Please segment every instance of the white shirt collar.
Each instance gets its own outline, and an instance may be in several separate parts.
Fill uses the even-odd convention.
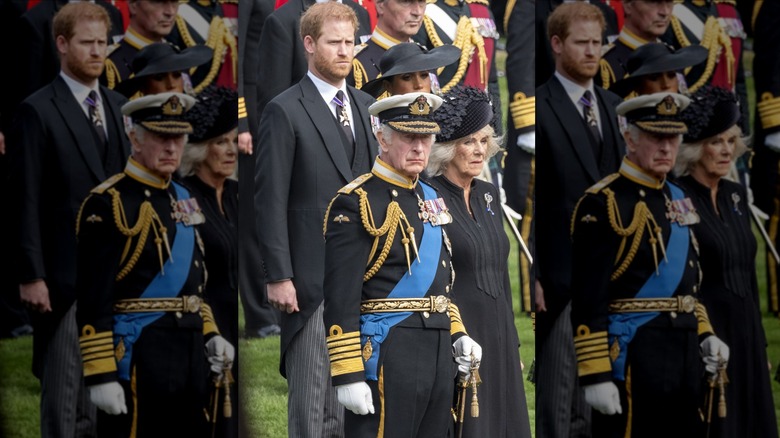
[[[322,80],[310,71],[308,71],[307,74],[314,84],[325,102],[330,105],[339,90],[343,91],[345,98],[345,104],[349,105],[349,95],[347,91],[347,85],[345,80],[340,89]]]
[[[573,103],[579,108],[579,100],[587,89],[591,91],[593,103],[597,103],[597,98],[592,79],[589,83],[588,87],[582,87],[581,85],[577,84],[565,77],[557,71],[554,74],[561,83],[565,91]]]
[[[93,89],[77,81],[61,71],[60,75],[78,102],[83,107],[85,107],[85,102],[90,92],[94,90],[97,94],[97,101],[101,103],[100,89],[97,80]]]

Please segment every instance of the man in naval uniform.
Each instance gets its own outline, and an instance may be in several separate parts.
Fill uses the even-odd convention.
[[[380,58],[389,48],[403,42],[409,42],[414,35],[420,30],[426,7],[426,0],[380,0],[376,3],[377,13],[377,24],[369,40],[355,48],[352,73],[347,78],[348,84],[360,89],[365,83],[375,79],[381,75],[380,66]]]
[[[673,168],[682,135],[688,130],[679,115],[690,101],[684,96],[672,93],[655,93],[628,100],[617,106],[617,113],[627,118],[627,127],[623,130],[628,152],[618,172],[605,178],[586,191],[572,217],[573,262],[571,315],[579,378],[587,401],[593,408],[593,437],[649,437],[668,436],[672,426],[675,436],[699,436],[703,424],[698,413],[704,368],[711,373],[728,362],[729,348],[714,335],[704,306],[698,300],[700,277],[696,240],[689,226],[698,222],[699,218],[689,198],[675,185],[665,179]]]
[[[438,126],[430,114],[442,104],[440,98],[427,92],[390,96],[372,105],[368,110],[383,123],[377,134],[381,151],[370,173],[359,177],[341,189],[331,203],[325,218],[325,302],[324,319],[333,385],[337,388],[339,402],[349,411],[345,413],[345,437],[387,436],[422,437],[444,437],[452,420],[450,413],[457,362],[459,371],[468,374],[471,366],[481,361],[481,348],[468,336],[450,292],[454,276],[450,260],[450,244],[442,226],[452,220],[444,202],[433,188],[418,178],[425,168]]]
[[[178,0],[127,0],[130,13],[130,22],[122,39],[108,49],[108,56],[105,62],[106,67],[100,83],[112,89],[131,75],[133,58],[141,49],[154,42],[163,42],[174,26],[179,6]]]
[[[184,118],[184,113],[196,103],[192,97],[179,93],[160,93],[139,98],[124,105],[121,112],[134,121],[129,133],[133,151],[123,172],[112,176],[94,189],[81,206],[78,223],[77,320],[85,380],[92,401],[98,408],[98,436],[128,437],[133,430],[138,436],[206,436],[207,407],[209,366],[216,377],[229,371],[235,350],[218,332],[210,307],[204,302],[203,291],[207,275],[203,259],[203,244],[194,226],[205,220],[196,200],[181,186],[170,179],[179,165],[184,144],[193,127]]]
[[[629,56],[639,47],[649,42],[656,42],[667,31],[672,16],[673,0],[625,0],[623,4],[625,21],[617,39],[605,49],[600,62],[601,69],[600,80],[596,82],[606,90],[617,81],[623,79],[627,72],[627,61]]]

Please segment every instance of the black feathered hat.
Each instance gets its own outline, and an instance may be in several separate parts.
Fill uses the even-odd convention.
[[[691,97],[691,103],[682,113],[682,117],[688,128],[688,132],[684,136],[684,141],[689,144],[714,136],[727,130],[737,123],[741,115],[737,97],[734,93],[724,88],[708,86],[700,87]]]
[[[488,94],[474,87],[457,86],[453,88],[444,95],[442,105],[433,115],[435,121],[439,124],[441,131],[437,136],[437,142],[448,142],[468,136],[478,131],[490,123],[494,117],[494,108]]]
[[[203,90],[197,97],[197,102],[193,108],[187,112],[187,119],[193,127],[193,131],[189,138],[189,142],[201,142],[229,132],[238,126],[238,97],[236,91],[225,87],[210,85]]]

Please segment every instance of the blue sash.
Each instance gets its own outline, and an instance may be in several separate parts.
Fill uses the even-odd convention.
[[[419,250],[419,262],[416,257],[411,265],[412,276],[408,270],[402,278],[388,295],[387,298],[420,298],[425,296],[433,281],[438,268],[442,242],[442,233],[440,228],[432,226],[429,221],[423,225],[423,234]],[[377,369],[380,347],[392,327],[410,316],[412,312],[365,314],[360,316],[361,332],[361,346],[365,346],[366,342],[371,338],[372,356],[364,363],[366,380],[378,380]],[[419,180],[418,184],[422,187],[425,200],[436,199],[436,191]]]
[[[179,221],[176,225],[176,233],[171,250],[171,256],[164,264],[165,275],[158,273],[139,298],[170,298],[178,296],[189,275],[194,245],[194,229]],[[140,336],[143,328],[152,323],[163,316],[164,312],[140,312],[114,314],[114,347],[122,340],[126,352],[117,364],[119,379],[130,380],[130,367],[133,345]],[[173,182],[178,200],[190,198],[189,192],[181,186]]]
[[[672,296],[680,283],[685,267],[688,253],[689,237],[689,229],[675,222],[671,224],[671,233],[666,251],[667,262],[659,264],[658,275],[652,275],[637,293],[636,298],[668,298]],[[660,314],[657,312],[637,312],[635,313],[618,313],[609,315],[609,339],[616,339],[619,347],[619,353],[612,365],[612,375],[615,380],[625,381],[625,365],[627,354],[627,347],[640,327]],[[673,200],[683,199],[684,195],[681,189],[667,181]]]

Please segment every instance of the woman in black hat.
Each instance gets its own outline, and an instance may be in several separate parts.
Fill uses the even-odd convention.
[[[199,226],[199,232],[205,246],[205,262],[208,272],[205,295],[212,307],[215,319],[223,337],[233,345],[238,345],[238,305],[237,258],[238,182],[234,179],[237,163],[237,92],[223,87],[209,86],[198,95],[196,104],[187,114],[188,121],[193,125],[193,131],[184,149],[180,171],[183,182],[197,200],[206,219],[204,224]],[[231,418],[226,418],[217,414],[217,436],[226,437],[237,436],[236,412]],[[238,407],[236,395],[238,384],[230,385],[231,404],[234,410]],[[233,367],[233,378],[238,383],[238,362],[237,355]],[[224,391],[218,401],[218,410],[222,413]]]
[[[132,71],[129,78],[117,84],[115,89],[130,99],[140,96],[165,92],[186,92],[193,95],[191,84],[186,72],[190,68],[198,66],[212,59],[213,50],[206,46],[194,46],[181,51],[171,44],[162,42],[149,44],[138,52],[134,57],[132,63]]]
[[[662,43],[647,43],[636,49],[629,57],[626,62],[627,76],[613,84],[609,90],[624,98],[629,98],[638,95],[652,94],[657,92],[686,93],[687,89],[684,83],[684,77],[678,73],[689,67],[699,64],[707,58],[708,51],[699,45],[689,46],[676,51],[671,47]]]
[[[721,88],[704,87],[693,94],[691,105],[682,113],[688,129],[678,153],[676,168],[680,183],[690,196],[701,220],[693,229],[699,244],[700,267],[703,272],[700,296],[706,307],[715,333],[730,347],[730,357],[725,373],[729,381],[725,389],[727,416],[721,419],[717,414],[718,388],[714,392],[714,398],[709,437],[778,437],[766,350],[766,340],[761,320],[755,261],[757,244],[751,229],[751,215],[746,188],[727,179],[736,159],[747,150],[737,122],[740,116],[737,97],[729,91]],[[718,376],[707,375],[708,379],[717,383]]]
[[[390,48],[380,57],[379,68],[381,75],[377,78],[364,84],[361,90],[379,99],[392,95],[403,94],[414,92],[438,93],[438,85],[434,70],[451,64],[459,59],[460,51],[457,47],[450,45],[444,45],[428,51],[417,43],[401,43]]]
[[[479,370],[482,382],[478,389],[480,411],[478,417],[465,416],[462,437],[530,437],[530,426],[524,390],[518,346],[519,341],[514,321],[511,290],[508,271],[509,242],[503,227],[500,196],[495,186],[476,178],[487,164],[489,158],[500,150],[490,123],[494,117],[493,107],[487,94],[475,88],[455,87],[443,96],[444,102],[433,116],[441,128],[431,152],[427,169],[432,178],[431,184],[438,189],[453,218],[446,230],[452,245],[452,264],[457,275],[453,287],[458,298],[461,316],[472,338],[482,346],[484,359]]]

